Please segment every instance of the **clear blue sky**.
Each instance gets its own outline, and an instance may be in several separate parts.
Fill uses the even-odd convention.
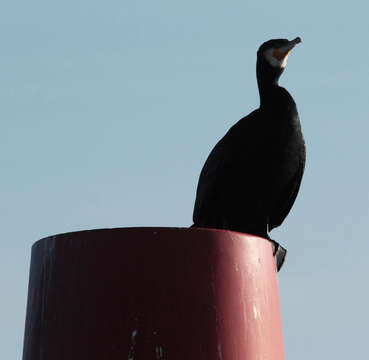
[[[246,2],[242,1],[98,1],[94,0],[20,1],[2,3],[0,14],[0,183],[2,191],[0,206],[1,237],[0,266],[0,358],[5,359],[20,359],[22,351],[29,264],[31,245],[39,238],[62,232],[105,227],[146,226],[186,226],[190,224],[198,174],[211,148],[232,124],[258,106],[258,95],[255,77],[256,50],[262,42],[271,38],[301,36],[303,42],[292,53],[280,82],[291,92],[297,103],[307,144],[307,167],[300,194],[290,215],[281,228],[271,234],[289,249],[289,256],[279,278],[286,358],[299,360],[364,358],[367,354],[367,329],[369,321],[368,258],[369,245],[367,236],[369,192],[368,147],[369,95],[368,5],[366,1],[333,2],[311,1]]]

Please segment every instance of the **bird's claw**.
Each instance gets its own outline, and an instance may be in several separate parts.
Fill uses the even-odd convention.
[[[277,271],[279,272],[279,271],[282,267],[284,263],[287,252],[288,251],[277,242],[275,240],[269,239],[269,240],[273,245],[273,256],[275,256],[276,262]]]

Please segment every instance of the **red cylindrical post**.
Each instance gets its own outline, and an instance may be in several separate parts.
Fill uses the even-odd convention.
[[[32,251],[23,360],[51,359],[55,360],[74,359],[144,360],[158,359],[174,360],[250,360],[265,359],[284,360],[281,322],[276,273],[271,244],[264,239],[230,231],[189,228],[119,228],[67,233],[43,239],[34,244]]]

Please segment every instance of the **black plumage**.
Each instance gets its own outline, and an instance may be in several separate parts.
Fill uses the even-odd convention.
[[[282,224],[293,204],[298,193],[305,166],[305,145],[295,102],[287,90],[277,84],[284,69],[288,55],[294,46],[301,41],[299,37],[291,41],[284,39],[276,39],[265,42],[258,50],[256,72],[260,98],[260,107],[236,123],[216,145],[207,159],[200,175],[193,216],[194,226],[232,230],[256,235],[269,239],[269,231]],[[283,265],[285,250],[276,246],[278,269]]]

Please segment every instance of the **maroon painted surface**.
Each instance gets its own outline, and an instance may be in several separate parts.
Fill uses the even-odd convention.
[[[281,323],[276,273],[271,244],[263,239],[229,231],[203,229],[161,228],[119,228],[69,233],[43,239],[33,244],[32,253],[23,360],[99,359],[156,360],[254,360],[261,359],[284,360]]]

